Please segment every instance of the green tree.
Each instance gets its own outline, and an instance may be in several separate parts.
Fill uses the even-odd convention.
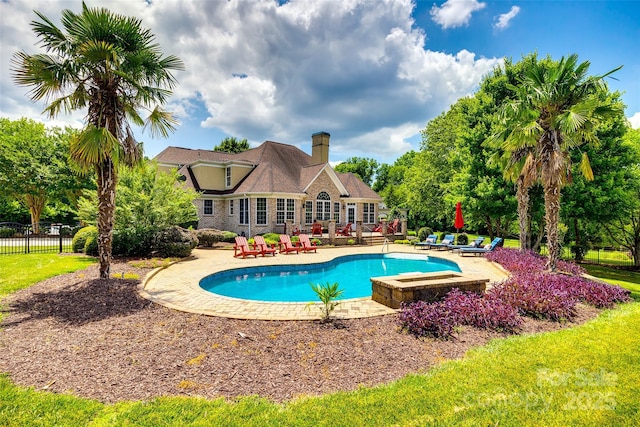
[[[247,139],[238,140],[236,137],[227,137],[222,140],[220,144],[214,147],[213,151],[216,151],[232,153],[239,153],[250,149]]]
[[[79,191],[90,186],[87,180],[81,180],[72,172],[68,164],[69,140],[78,133],[70,128],[65,129],[55,128],[48,131],[43,124],[25,118],[14,121],[0,117],[0,192],[6,200],[17,200],[29,209],[34,232],[39,233],[38,225],[48,204],[54,201],[68,200]]]
[[[344,173],[349,172],[353,173],[359,177],[365,184],[371,186],[379,165],[375,159],[371,158],[352,157],[347,159],[343,162],[337,165],[334,169],[338,172]]]
[[[171,71],[184,69],[182,61],[173,55],[164,57],[151,32],[143,28],[139,19],[115,14],[104,8],[88,8],[83,2],[81,14],[77,14],[67,9],[62,12],[62,23],[64,30],[57,27],[43,14],[35,12],[39,19],[31,23],[32,28],[47,53],[31,55],[21,51],[15,54],[13,60],[13,78],[18,84],[31,87],[31,100],[52,99],[44,111],[51,117],[56,117],[60,112],[87,109],[86,128],[71,142],[71,158],[85,171],[95,170],[98,196],[98,243],[101,278],[109,277],[110,270],[118,163],[134,165],[141,160],[141,148],[134,137],[129,123],[150,128],[152,135],[166,136],[176,123],[171,114],[159,108],[167,99],[176,82]],[[143,110],[148,112],[146,119],[141,116]]]
[[[197,211],[193,201],[198,197],[198,193],[181,185],[180,176],[175,169],[169,172],[159,171],[157,164],[151,160],[135,168],[122,168],[119,172],[119,179],[116,189],[116,204],[114,230],[124,230],[133,226],[157,230],[169,228],[174,225],[185,225],[198,220]],[[80,208],[77,216],[86,224],[96,224],[98,210],[96,193],[87,192],[80,200]]]
[[[603,118],[622,113],[619,105],[601,101],[601,93],[608,91],[603,79],[620,68],[615,69],[601,76],[588,76],[589,61],[578,64],[578,58],[575,54],[558,61],[535,61],[527,65],[518,85],[513,87],[517,99],[505,105],[503,111],[503,125],[506,130],[503,147],[508,154],[524,150],[531,154],[534,170],[539,170],[544,192],[546,237],[549,252],[548,269],[555,272],[560,250],[558,230],[560,215],[560,202],[561,190],[569,178],[570,162],[570,153],[585,143],[595,143],[598,139],[594,128]],[[593,175],[586,152],[582,152],[579,169],[586,177],[592,179]]]
[[[631,129],[629,128],[623,139],[623,146],[631,151],[634,160],[629,164],[622,167],[629,176],[627,186],[628,191],[625,198],[626,204],[621,206],[612,206],[608,210],[619,209],[620,213],[617,219],[611,221],[603,224],[611,240],[618,245],[627,248],[630,252],[633,258],[635,267],[640,267],[640,129]]]

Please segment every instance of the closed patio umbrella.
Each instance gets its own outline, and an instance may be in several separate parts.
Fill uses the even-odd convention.
[[[458,233],[460,229],[464,227],[464,221],[462,213],[461,204],[461,202],[457,202],[456,206],[456,210],[454,226],[456,229],[456,233]],[[457,241],[457,237],[456,235],[456,239]]]

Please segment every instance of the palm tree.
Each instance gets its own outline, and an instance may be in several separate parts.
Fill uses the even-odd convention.
[[[540,178],[543,186],[545,209],[545,226],[549,253],[547,267],[551,271],[555,271],[560,249],[558,231],[561,189],[571,179],[570,168],[570,152],[587,143],[597,143],[595,125],[603,118],[616,114],[623,114],[619,105],[605,102],[599,95],[608,90],[603,78],[617,71],[620,67],[599,76],[587,76],[589,61],[578,64],[578,56],[574,54],[557,62],[549,59],[540,61],[536,60],[527,65],[518,85],[510,88],[516,92],[516,99],[503,107],[503,124],[506,131],[502,147],[516,165],[522,157],[527,160],[522,164],[523,186]],[[594,179],[588,157],[583,151],[580,169],[585,178]]]
[[[83,171],[95,170],[98,190],[98,241],[101,278],[109,278],[110,268],[118,165],[122,163],[129,166],[137,164],[142,156],[142,147],[135,140],[129,123],[150,128],[151,134],[166,136],[176,123],[172,115],[159,107],[167,101],[176,82],[171,71],[184,69],[182,61],[173,55],[164,57],[151,32],[141,27],[141,20],[113,13],[103,8],[89,8],[83,3],[80,15],[68,10],[63,11],[61,20],[64,31],[55,26],[50,20],[39,12],[35,12],[40,19],[31,23],[33,30],[47,53],[31,55],[20,51],[14,55],[12,67],[13,77],[17,84],[31,87],[30,98],[35,101],[43,99],[52,100],[44,110],[52,118],[64,111],[82,110],[87,106],[86,125],[78,137],[71,141],[70,156]],[[148,113],[144,119],[141,114],[143,110]]]

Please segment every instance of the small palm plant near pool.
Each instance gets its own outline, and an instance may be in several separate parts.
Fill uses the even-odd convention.
[[[415,335],[442,338],[452,338],[456,326],[467,325],[483,329],[490,329],[516,333],[522,321],[521,316],[525,316],[556,321],[570,320],[577,315],[576,306],[579,302],[599,308],[612,308],[618,303],[631,301],[630,292],[620,287],[587,279],[582,276],[584,269],[576,264],[560,261],[557,268],[564,273],[550,273],[546,271],[544,258],[532,252],[522,253],[514,249],[497,248],[494,252],[487,254],[487,258],[500,264],[512,274],[508,279],[495,285],[484,295],[461,292],[455,289],[448,293],[443,300],[430,304],[420,301],[404,305],[399,316],[399,322],[402,328]]]
[[[335,300],[343,294],[344,290],[339,289],[339,282],[330,283],[328,282],[324,284],[309,284],[322,303],[321,309],[322,313],[321,318],[322,322],[327,322],[331,321],[331,314],[333,311],[340,303]],[[315,303],[311,302],[306,306],[308,307]]]

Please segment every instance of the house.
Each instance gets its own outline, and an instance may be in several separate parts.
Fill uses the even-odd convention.
[[[338,173],[328,163],[330,133],[320,132],[312,135],[312,151],[311,156],[294,146],[271,141],[267,141],[255,148],[237,154],[175,147],[168,147],[154,158],[161,169],[176,168],[185,178],[185,184],[202,194],[195,202],[198,208],[199,228],[213,228],[232,231],[250,236],[267,232],[290,233],[296,227],[302,230],[309,230],[312,223],[319,221],[327,228],[329,221],[334,220],[337,224],[361,221],[365,227],[372,227],[377,220],[378,206],[382,198],[352,173]]]

